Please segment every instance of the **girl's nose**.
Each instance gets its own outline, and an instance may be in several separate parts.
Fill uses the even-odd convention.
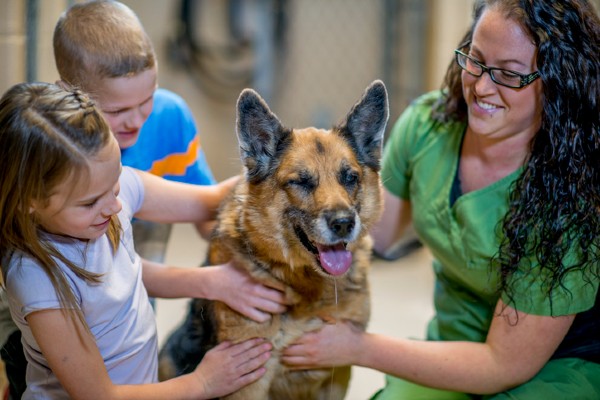
[[[102,212],[104,216],[108,217],[116,214],[120,212],[122,208],[122,204],[120,200],[115,196],[114,196],[110,202],[105,206]]]

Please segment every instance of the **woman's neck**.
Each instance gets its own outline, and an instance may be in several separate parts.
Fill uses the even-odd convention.
[[[461,156],[459,166],[459,170],[462,192],[466,193],[486,187],[511,174],[523,165],[529,154],[530,144],[530,138],[523,135],[517,135],[499,139],[484,137],[472,134],[467,127],[461,150]]]

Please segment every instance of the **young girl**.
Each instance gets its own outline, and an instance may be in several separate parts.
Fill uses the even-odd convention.
[[[157,337],[154,317],[146,289],[154,296],[170,297],[200,295],[208,292],[198,277],[204,268],[164,268],[153,264],[143,265],[133,248],[130,219],[134,216],[164,222],[202,221],[212,217],[220,199],[230,188],[232,182],[211,186],[197,186],[171,182],[121,166],[119,147],[106,122],[92,102],[78,90],[66,91],[52,84],[15,84],[0,101],[0,263],[13,317],[20,329],[28,362],[26,399],[40,398],[109,399],[203,399],[223,396],[257,379],[265,372],[262,366],[270,356],[271,345],[260,338],[234,345],[225,342],[209,352],[194,372],[169,381],[157,383]]]

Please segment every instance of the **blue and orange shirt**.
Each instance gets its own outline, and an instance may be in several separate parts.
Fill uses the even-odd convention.
[[[165,89],[160,88],[155,91],[153,110],[141,130],[138,140],[135,145],[121,151],[123,165],[146,171],[169,180],[204,185],[216,183],[201,146],[199,136],[193,116],[190,109],[182,98],[176,94]]]

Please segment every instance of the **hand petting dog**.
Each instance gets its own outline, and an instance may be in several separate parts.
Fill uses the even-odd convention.
[[[232,261],[216,267],[212,285],[213,289],[213,295],[209,299],[222,301],[234,310],[256,322],[266,322],[275,314],[283,313],[286,309],[285,285],[274,282],[267,283],[272,286],[267,286],[255,279],[245,270],[234,265]]]

